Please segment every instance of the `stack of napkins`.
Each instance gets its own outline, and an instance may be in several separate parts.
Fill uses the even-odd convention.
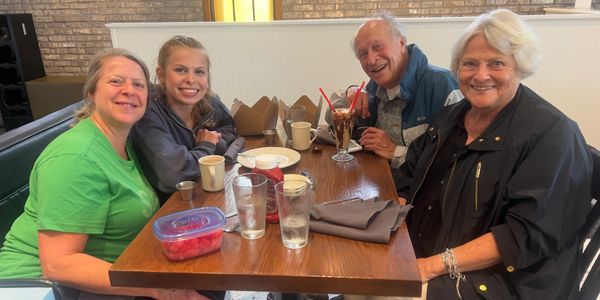
[[[404,220],[413,205],[400,205],[394,200],[389,200],[381,201],[376,197],[368,200],[334,204],[321,204],[314,205],[311,209],[310,231],[338,236],[363,241],[381,243],[389,243],[391,232],[396,231]]]
[[[224,156],[227,163],[233,163],[237,162],[237,157],[238,153],[243,152],[244,152],[245,140],[243,137],[238,137],[231,143],[227,150],[223,155]]]

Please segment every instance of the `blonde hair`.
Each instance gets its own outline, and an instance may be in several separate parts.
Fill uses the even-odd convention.
[[[210,103],[210,99],[213,94],[210,82],[210,59],[204,46],[194,38],[178,35],[172,37],[161,46],[158,56],[158,65],[161,69],[165,70],[169,58],[176,48],[199,49],[204,56],[207,62],[207,71],[208,81],[207,92],[201,100],[197,102],[193,109],[192,114],[194,121],[199,120],[201,116],[205,115],[213,109]],[[159,90],[162,94],[166,96],[165,85],[157,77]]]
[[[75,112],[75,119],[72,125],[73,126],[82,120],[89,117],[95,110],[95,104],[92,95],[95,93],[97,85],[103,70],[104,64],[107,59],[115,57],[124,57],[134,62],[139,65],[143,72],[146,80],[146,86],[148,86],[149,80],[149,72],[147,67],[142,60],[128,50],[120,48],[110,48],[95,55],[90,64],[83,88],[84,105],[80,109]]]
[[[512,55],[516,62],[517,70],[522,79],[534,74],[538,67],[541,59],[541,51],[540,42],[537,36],[531,29],[518,15],[507,9],[497,9],[479,16],[470,24],[454,46],[452,51],[451,66],[452,71],[457,75],[459,60],[463,57],[466,46],[474,36],[482,35],[491,46],[497,50],[507,55]]]

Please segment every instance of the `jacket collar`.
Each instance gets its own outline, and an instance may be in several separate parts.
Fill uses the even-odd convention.
[[[514,97],[510,102],[494,119],[487,129],[479,137],[466,147],[469,149],[479,151],[493,151],[502,149],[505,142],[505,138],[509,136],[508,131],[510,120],[519,104],[524,87],[520,84]],[[467,111],[471,108],[471,105],[465,98],[459,102],[446,108],[450,111],[445,114],[440,114],[440,118],[428,129],[433,132],[438,131],[441,138],[445,140],[455,126],[461,126],[464,130],[464,117]]]

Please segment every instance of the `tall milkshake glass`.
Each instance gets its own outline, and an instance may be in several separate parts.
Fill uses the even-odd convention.
[[[334,127],[334,137],[336,145],[338,152],[334,155],[332,157],[333,160],[341,162],[349,161],[353,159],[353,156],[348,153],[348,150],[352,133],[354,122],[354,116],[352,112],[347,108],[337,108],[332,115]]]

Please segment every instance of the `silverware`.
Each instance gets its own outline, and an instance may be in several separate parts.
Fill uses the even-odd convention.
[[[240,227],[238,216],[237,215],[227,218],[227,221],[225,225],[223,225],[223,230],[226,232],[230,232],[239,231],[239,225]]]
[[[246,157],[248,159],[255,159],[255,156],[247,154],[241,153],[236,154],[239,156]]]
[[[304,170],[300,172],[300,174],[308,178],[311,183],[312,183],[313,189],[313,190],[316,189],[316,181],[315,181],[313,176],[312,175],[308,170],[304,169]]]
[[[343,199],[333,200],[320,203],[320,205],[328,205],[346,203],[355,202],[359,202],[363,201],[363,199],[359,197],[353,197],[355,198]]]

